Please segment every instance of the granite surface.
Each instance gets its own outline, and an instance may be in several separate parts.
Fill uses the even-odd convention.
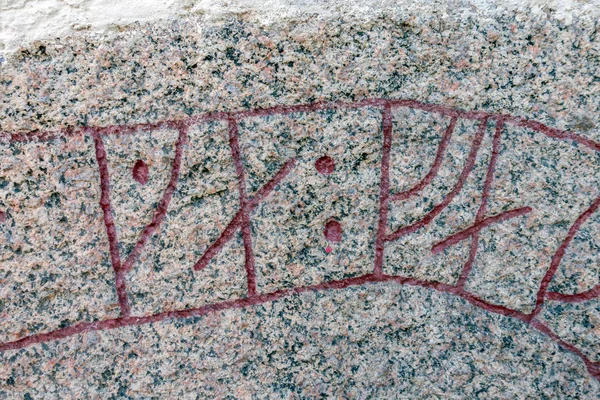
[[[249,191],[254,191],[263,185],[290,158],[296,158],[296,165],[279,187],[258,206],[252,217],[253,242],[257,269],[257,284],[259,292],[265,293],[284,288],[311,285],[371,273],[375,255],[374,246],[377,224],[382,138],[380,124],[381,112],[367,108],[342,112],[323,112],[252,119],[240,124],[241,151],[244,155]],[[342,227],[342,240],[338,244],[329,240],[323,232],[329,220],[337,221]],[[323,156],[335,159],[334,168],[330,173],[319,172],[315,164]]]
[[[86,34],[43,42],[21,49],[0,66],[0,398],[599,398],[600,392],[600,109],[600,53],[598,21],[583,14],[566,22],[549,9],[540,14],[477,9],[469,2],[438,2],[441,8],[397,9],[369,17],[307,15],[267,22],[251,14],[228,15],[207,23],[197,14],[128,28],[100,37]]]
[[[425,289],[383,284],[370,286],[323,293],[309,293],[242,310],[230,310],[196,318],[91,333],[20,350],[2,353],[2,362],[9,367],[0,370],[3,396],[15,398],[102,398],[416,398],[596,398],[599,386],[575,356],[561,349],[543,335],[516,320],[488,313],[457,298]]]

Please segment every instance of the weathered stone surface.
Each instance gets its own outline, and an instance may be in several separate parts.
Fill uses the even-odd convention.
[[[283,288],[310,285],[372,272],[375,252],[374,246],[377,229],[378,203],[382,141],[380,110],[368,109],[319,112],[243,120],[240,124],[240,142],[246,170],[249,190],[253,192],[265,184],[289,159],[297,159],[294,167],[273,192],[262,201],[251,215],[251,219],[258,285],[263,293]],[[342,228],[341,241],[337,243],[327,239],[324,233],[328,221],[337,221]],[[324,156],[332,158],[334,165],[333,171],[326,174],[319,172],[315,164]]]
[[[475,166],[459,195],[429,225],[386,245],[384,268],[387,273],[452,284],[456,282],[469,256],[469,242],[465,241],[445,249],[442,253],[432,254],[432,246],[449,236],[473,224],[481,199],[481,194],[491,150],[491,135],[487,134],[477,158]],[[390,167],[391,193],[401,193],[409,190],[425,178],[432,166],[443,135],[450,124],[450,118],[441,119],[438,115],[402,108],[394,116],[394,125]],[[459,121],[456,126],[445,153],[442,159],[439,171],[430,183],[413,197],[403,200],[395,201],[390,205],[389,222],[389,230],[393,231],[421,220],[452,191],[468,158],[479,124],[472,121]],[[417,175],[405,174],[402,167],[413,164],[422,171]],[[439,138],[431,140],[426,138],[432,130],[437,130]],[[423,167],[418,167],[419,163],[426,159]],[[437,120],[445,121],[440,124],[432,123]],[[395,180],[404,184],[394,185]]]
[[[0,209],[6,213],[6,219],[0,223],[0,340],[4,342],[18,339],[32,334],[50,331],[82,321],[91,321],[119,316],[119,312],[114,285],[114,276],[108,255],[108,243],[99,202],[100,193],[98,172],[93,141],[90,137],[76,136],[68,138],[58,138],[48,141],[0,143]]]
[[[559,19],[554,11],[505,13],[468,2],[439,2],[361,16],[338,14],[266,21],[246,13],[210,20],[194,15],[133,28],[101,37],[85,35],[38,43],[15,54],[0,67],[0,362],[0,397],[92,398],[199,397],[452,397],[597,398],[600,392],[599,323],[600,96],[597,20],[579,4],[572,20]]]
[[[344,290],[305,294],[242,310],[228,310],[197,318],[85,334],[46,344],[0,354],[0,362],[9,367],[0,369],[0,395],[29,394],[34,398],[89,397],[223,397],[248,398],[258,394],[273,398],[334,396],[338,397],[423,398],[529,397],[594,398],[600,387],[575,357],[521,322],[483,311],[457,298],[425,289],[380,284]]]
[[[600,236],[596,233],[600,232],[600,213],[594,213],[581,227],[573,239],[573,241],[567,249],[565,255],[557,272],[552,282],[551,290],[562,293],[569,294],[581,293],[592,289],[600,283]]]
[[[188,140],[184,148],[183,158],[176,190],[171,201],[164,221],[155,235],[151,237],[146,248],[127,276],[134,310],[138,315],[199,306],[226,299],[243,297],[246,293],[246,283],[244,267],[244,250],[240,235],[236,236],[202,271],[194,271],[193,267],[200,258],[233,218],[239,207],[239,198],[236,175],[230,150],[226,125],[221,122],[191,126],[188,132]]]
[[[169,129],[138,131],[128,134],[108,135],[102,138],[105,148],[110,176],[111,203],[114,215],[116,228],[119,237],[119,249],[122,256],[127,256],[139,239],[144,228],[151,222],[170,179],[178,134],[177,130]],[[148,171],[146,183],[142,183],[137,180],[134,172],[134,168],[138,160],[146,164]]]
[[[530,206],[532,213],[484,229],[481,233],[481,246],[472,276],[467,285],[468,289],[495,303],[529,312],[533,310],[539,285],[551,262],[552,258],[577,218],[587,209],[599,195],[600,179],[600,152],[548,137],[539,132],[507,126],[502,135],[502,143],[490,196],[489,215],[495,215],[507,210]],[[589,257],[598,257],[592,251]]]

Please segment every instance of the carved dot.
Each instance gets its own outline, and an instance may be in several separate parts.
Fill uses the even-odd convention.
[[[318,159],[315,163],[315,167],[319,173],[326,175],[330,174],[334,171],[335,167],[335,162],[331,157],[327,156],[323,156]]]
[[[6,212],[2,211],[0,211],[0,223],[5,222],[7,218],[7,216]]]
[[[133,168],[132,174],[134,179],[139,183],[143,185],[147,183],[149,174],[148,166],[145,162],[141,160],[137,160]]]
[[[329,241],[335,243],[339,243],[342,239],[342,235],[343,231],[340,223],[334,220],[330,220],[332,221],[327,222],[325,226],[324,233],[325,238]]]

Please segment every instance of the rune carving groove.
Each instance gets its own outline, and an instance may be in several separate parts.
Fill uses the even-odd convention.
[[[49,332],[26,336],[17,340],[0,344],[0,352],[55,340],[90,331],[112,329],[126,326],[145,324],[172,318],[184,318],[204,315],[221,310],[246,307],[275,300],[282,297],[309,291],[332,290],[380,282],[394,282],[401,285],[419,286],[458,296],[486,311],[516,318],[541,332],[564,348],[580,357],[592,375],[600,381],[600,363],[594,362],[577,347],[563,340],[538,318],[545,301],[580,302],[600,297],[600,284],[579,294],[564,294],[548,290],[570,244],[583,224],[600,208],[600,192],[590,203],[588,208],[575,220],[553,255],[537,291],[534,311],[527,313],[489,302],[466,290],[465,285],[472,271],[480,245],[480,233],[489,227],[516,217],[526,217],[537,205],[531,204],[492,215],[488,214],[490,195],[502,143],[502,132],[506,125],[528,128],[554,139],[568,141],[600,153],[600,144],[570,132],[552,128],[538,122],[508,115],[473,111],[463,111],[444,106],[423,103],[413,100],[369,99],[354,103],[318,103],[234,112],[211,113],[192,117],[186,120],[104,127],[87,127],[56,132],[39,132],[4,134],[10,141],[49,140],[57,136],[68,136],[82,133],[93,138],[100,180],[100,204],[109,245],[109,250],[121,317],[95,322],[84,322]],[[356,109],[365,107],[380,109],[382,139],[379,191],[379,205],[372,272],[360,276],[262,293],[257,289],[256,264],[253,246],[252,217],[255,210],[297,168],[298,159],[291,157],[253,194],[249,193],[246,184],[247,172],[243,161],[238,124],[246,118],[339,109]],[[227,124],[229,145],[237,180],[239,195],[239,207],[233,218],[194,264],[193,269],[200,272],[240,231],[243,241],[247,294],[245,298],[224,301],[195,308],[168,311],[150,315],[132,315],[125,278],[143,252],[150,238],[159,233],[177,186],[190,126],[206,121],[222,121]],[[124,260],[119,250],[119,237],[110,198],[111,180],[103,136],[131,134],[141,129],[149,130],[165,128],[177,129],[178,136],[169,180],[151,220],[141,231],[137,241]],[[431,249],[432,255],[465,241],[470,240],[468,257],[455,284],[451,284],[384,273],[384,256],[387,245],[428,225],[445,210],[463,189],[468,177],[472,173],[488,127],[492,122],[495,126],[492,142],[491,156],[488,162],[480,203],[473,224],[434,244]],[[391,194],[390,183],[390,155],[392,147],[393,108],[406,107],[439,114],[450,119],[438,145],[431,167],[420,181],[407,190]],[[457,125],[462,120],[476,121],[477,127],[468,155],[454,185],[438,204],[416,221],[392,231],[387,230],[390,205],[408,200],[423,191],[438,175]],[[324,156],[317,164],[323,175],[334,171],[333,159]],[[340,225],[335,221],[335,241],[343,234]],[[148,174],[147,166],[140,179],[145,183]]]

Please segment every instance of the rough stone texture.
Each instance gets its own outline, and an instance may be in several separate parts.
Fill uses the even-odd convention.
[[[574,238],[565,255],[554,279],[552,283],[551,290],[568,294],[580,293],[591,289],[600,283],[600,237],[597,232],[600,232],[600,213],[596,213],[582,226]]]
[[[221,233],[239,208],[239,198],[237,180],[229,146],[226,123],[211,123],[192,126],[188,132],[188,141],[184,148],[184,154],[177,189],[171,202],[165,219],[158,233],[150,239],[146,249],[128,275],[128,281],[133,302],[132,307],[137,314],[145,314],[188,307],[195,307],[221,300],[244,297],[246,293],[243,247],[240,234],[223,249],[202,271],[194,272],[192,267]]]
[[[575,343],[585,350],[586,354],[596,362],[600,361],[600,328],[600,302],[596,299],[582,303],[562,303],[551,301],[546,304],[543,312],[542,317],[560,337],[570,342]]]
[[[106,249],[108,245],[99,202],[99,178],[92,138],[78,136],[67,139],[61,138],[46,142],[0,143],[0,209],[6,212],[6,220],[0,224],[0,341],[11,341],[27,335],[67,326],[79,321],[90,321],[119,316],[119,311],[114,286],[114,275]]]
[[[277,21],[265,26],[249,17],[225,18],[197,29],[196,20],[179,19],[163,25],[152,25],[109,35],[104,41],[94,37],[42,43],[13,55],[14,61],[3,65],[0,93],[11,102],[2,101],[2,130],[54,129],[78,124],[101,125],[176,118],[211,110],[231,110],[323,100],[349,100],[370,96],[416,99],[468,109],[505,112],[534,118],[557,128],[567,128],[590,138],[600,139],[597,118],[600,102],[596,94],[600,84],[597,80],[598,54],[595,20],[582,18],[567,25],[553,18],[552,12],[532,20],[524,13],[485,14],[465,20],[460,12],[470,8],[457,6],[455,11],[442,15],[400,9],[366,21],[349,17],[326,19],[317,16]]]
[[[384,268],[387,273],[454,284],[469,256],[469,244],[466,240],[435,255],[431,251],[433,245],[465,227],[473,224],[481,199],[481,193],[491,149],[491,135],[486,135],[487,139],[483,143],[475,167],[461,192],[439,216],[429,225],[386,245]],[[389,223],[389,230],[392,231],[420,220],[447,196],[458,180],[459,172],[463,167],[469,154],[478,124],[471,121],[461,122],[456,127],[438,174],[426,188],[413,198],[396,202],[390,206]],[[405,154],[422,154],[423,143],[429,143],[435,152],[440,140],[429,141],[424,137],[431,128],[446,131],[449,120],[440,126],[429,123],[431,116],[409,110],[403,109],[394,116],[395,126],[391,153],[402,162],[394,163],[393,155],[390,174],[392,193],[397,193],[410,189],[427,174],[433,161],[427,163],[421,174],[414,177],[406,174],[399,167],[415,163]],[[395,180],[403,184],[394,185]],[[419,157],[419,161],[427,159]]]
[[[205,317],[80,335],[65,340],[0,354],[2,363],[9,366],[0,370],[0,395],[11,397],[16,394],[53,399],[68,397],[103,398],[151,398],[170,397],[187,398],[224,397],[311,398],[328,396],[358,398],[594,398],[600,389],[597,381],[590,377],[576,358],[519,321],[487,313],[459,299],[425,289],[380,284],[321,293],[310,293],[247,309],[218,312]]]
[[[261,292],[270,292],[282,288],[317,284],[321,282],[361,275],[372,271],[375,251],[374,247],[377,224],[382,139],[381,132],[381,110],[361,109],[342,112],[323,112],[245,120],[240,125],[241,147],[248,174],[247,178],[249,190],[255,191],[263,185],[291,158],[298,159],[295,168],[258,207],[251,217],[258,285]],[[330,220],[339,221],[343,230],[341,243],[329,243],[324,234],[325,225]],[[318,172],[314,164],[323,156],[330,156],[335,162],[334,172],[326,175]],[[329,245],[331,252],[325,251]]]
[[[581,139],[600,140],[598,20],[581,12],[567,22],[548,9],[541,13],[480,10],[470,3],[437,1],[423,8],[397,8],[364,18],[350,15],[309,15],[266,22],[249,13],[206,22],[197,15],[132,28],[101,37],[85,35],[34,44],[21,50],[0,66],[0,212],[0,333],[0,398],[299,397],[334,397],[598,398],[600,390],[598,299],[573,304],[547,300],[532,323],[526,323],[554,254],[579,216],[599,197],[600,148]],[[501,114],[510,119],[501,132],[496,167],[485,184],[498,114],[488,122],[473,167],[455,198],[429,225],[395,241],[382,242],[379,226],[384,138],[390,138],[390,194],[412,188],[430,169],[451,111],[414,109],[422,103]],[[121,255],[125,258],[165,192],[175,156],[176,130],[150,126],[121,129],[124,124],[184,121],[189,127],[176,186],[164,218],[129,271],[121,271],[133,315],[120,318],[108,241],[100,206],[100,175],[92,137],[77,128],[115,126],[104,133],[110,191]],[[481,120],[461,113],[438,174],[413,200],[390,201],[387,234],[419,219],[449,195],[461,174]],[[598,285],[598,210],[575,233],[549,290],[573,295]],[[532,207],[529,213],[481,228],[475,257],[465,288],[455,286],[470,253],[471,235],[433,255],[432,245],[475,224],[485,187],[490,188],[484,219],[521,207]],[[384,117],[387,105],[376,101],[349,109],[320,109],[314,106],[289,112],[283,106],[333,101],[358,102],[368,98],[416,100],[391,109],[391,133]],[[251,199],[290,157],[297,157],[297,163],[259,204],[243,208],[240,168]],[[238,225],[204,269],[192,268],[221,236],[237,214],[249,220],[245,230]],[[550,137],[513,119],[519,116],[578,134],[581,142]],[[328,242],[322,231],[331,217],[340,220],[342,241]],[[318,173],[314,162],[326,154],[336,162],[332,174]],[[253,247],[258,296],[249,292],[252,276],[249,247]],[[270,115],[222,114],[278,106]],[[381,262],[387,283],[374,283],[375,260]],[[133,173],[139,159],[148,167],[148,182]],[[237,120],[238,136],[227,119]]]
[[[111,177],[111,202],[115,219],[116,228],[119,233],[119,247],[122,257],[127,256],[139,238],[142,231],[152,220],[156,209],[166,188],[170,178],[178,134],[177,130],[165,130],[145,132],[134,132],[133,134],[109,135],[102,139],[107,154],[108,166]],[[135,164],[139,159],[148,166],[148,180],[145,185],[136,180],[133,171]]]
[[[489,202],[489,216],[508,210],[528,206],[534,208],[531,213],[484,229],[481,233],[481,245],[473,272],[467,285],[468,289],[495,303],[529,312],[534,308],[537,290],[554,254],[576,218],[586,210],[598,194],[600,183],[600,153],[580,146],[576,147],[529,130],[507,126],[502,135],[502,143]],[[583,251],[581,256],[598,257],[597,253]]]

